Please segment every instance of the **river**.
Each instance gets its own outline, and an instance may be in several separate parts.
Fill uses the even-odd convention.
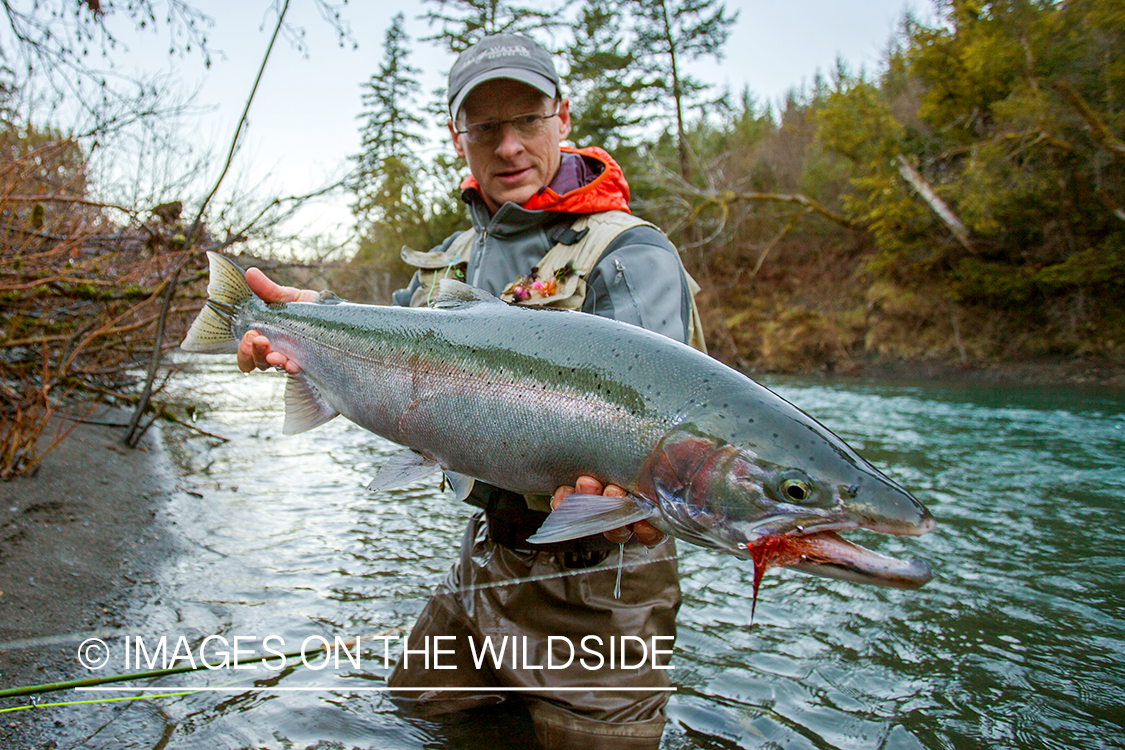
[[[681,544],[682,603],[664,748],[1038,748],[1125,747],[1125,394],[1093,390],[768,378],[762,382],[821,421],[920,499],[939,521],[935,533],[908,540],[853,533],[855,540],[892,556],[923,557],[933,565],[936,579],[919,591],[882,590],[775,569],[766,575],[751,626],[752,566],[730,556]],[[291,649],[306,639],[403,634],[451,563],[470,509],[444,496],[433,479],[374,496],[363,487],[395,447],[340,418],[302,436],[281,436],[283,378],[273,375],[242,376],[216,360],[180,381],[183,396],[206,406],[196,425],[230,440],[223,443],[184,429],[166,430],[165,441],[183,472],[182,492],[163,514],[183,538],[185,552],[165,567],[158,583],[163,596],[139,604],[151,635],[184,636],[193,646],[206,636],[278,637]],[[165,748],[495,748],[498,741],[517,748],[527,728],[512,711],[442,723],[405,718],[379,689],[387,675],[381,652],[367,652],[361,664],[245,673],[225,669],[165,678],[154,685],[215,688],[202,692],[115,705],[89,747],[151,748],[154,724]]]

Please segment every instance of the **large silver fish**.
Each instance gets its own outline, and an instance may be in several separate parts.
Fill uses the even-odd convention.
[[[287,382],[285,434],[309,430],[340,414],[367,429],[407,448],[375,477],[371,489],[387,489],[443,469],[462,498],[476,479],[526,495],[548,495],[585,473],[628,490],[628,498],[572,495],[555,510],[530,542],[550,542],[594,534],[643,519],[674,537],[755,560],[755,584],[770,565],[791,565],[806,572],[865,583],[915,589],[932,578],[926,562],[894,560],[843,540],[836,532],[858,528],[894,535],[920,535],[933,529],[933,518],[923,506],[820,424],[766,388],[692,348],[646,330],[593,315],[510,306],[485,293],[455,281],[444,281],[432,309],[348,304],[328,295],[313,303],[266,304],[251,293],[240,268],[219,254],[210,253],[209,299],[181,345],[188,352],[234,352],[243,333],[254,328],[302,369]]]

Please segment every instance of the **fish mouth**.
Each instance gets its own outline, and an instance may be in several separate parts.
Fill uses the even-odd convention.
[[[822,530],[801,534],[773,535],[748,546],[751,557],[763,573],[767,567],[779,566],[792,567],[805,573],[863,584],[905,589],[917,589],[933,579],[933,574],[929,565],[922,559],[902,560],[886,556],[846,540],[833,531]]]

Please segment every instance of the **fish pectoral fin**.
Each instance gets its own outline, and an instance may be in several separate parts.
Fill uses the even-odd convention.
[[[535,534],[528,538],[529,542],[539,544],[565,541],[608,531],[650,517],[655,511],[655,506],[630,496],[620,497],[596,495],[572,494],[565,499],[548,517]]]
[[[440,466],[437,462],[414,450],[406,449],[391,456],[368,485],[367,489],[371,491],[381,491],[399,488],[412,482],[430,475],[440,470]]]
[[[288,373],[285,394],[285,420],[283,430],[284,435],[295,435],[314,428],[334,418],[338,413],[327,401],[303,372],[295,375]]]
[[[454,472],[446,471],[445,476],[454,492],[455,500],[459,501],[464,501],[469,495],[473,488],[476,480],[472,477]]]

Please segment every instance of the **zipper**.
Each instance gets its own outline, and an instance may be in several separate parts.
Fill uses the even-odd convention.
[[[483,257],[485,252],[488,235],[488,229],[486,225],[480,233],[477,241],[479,253],[474,254],[470,245],[470,258],[474,263],[475,266],[473,279],[471,285],[480,289],[480,277],[483,266]]]
[[[644,325],[642,315],[636,301],[636,298],[625,267],[617,257],[613,259],[615,269],[614,282],[614,287],[620,283],[624,285],[631,307],[632,305],[634,317],[638,325]]]

